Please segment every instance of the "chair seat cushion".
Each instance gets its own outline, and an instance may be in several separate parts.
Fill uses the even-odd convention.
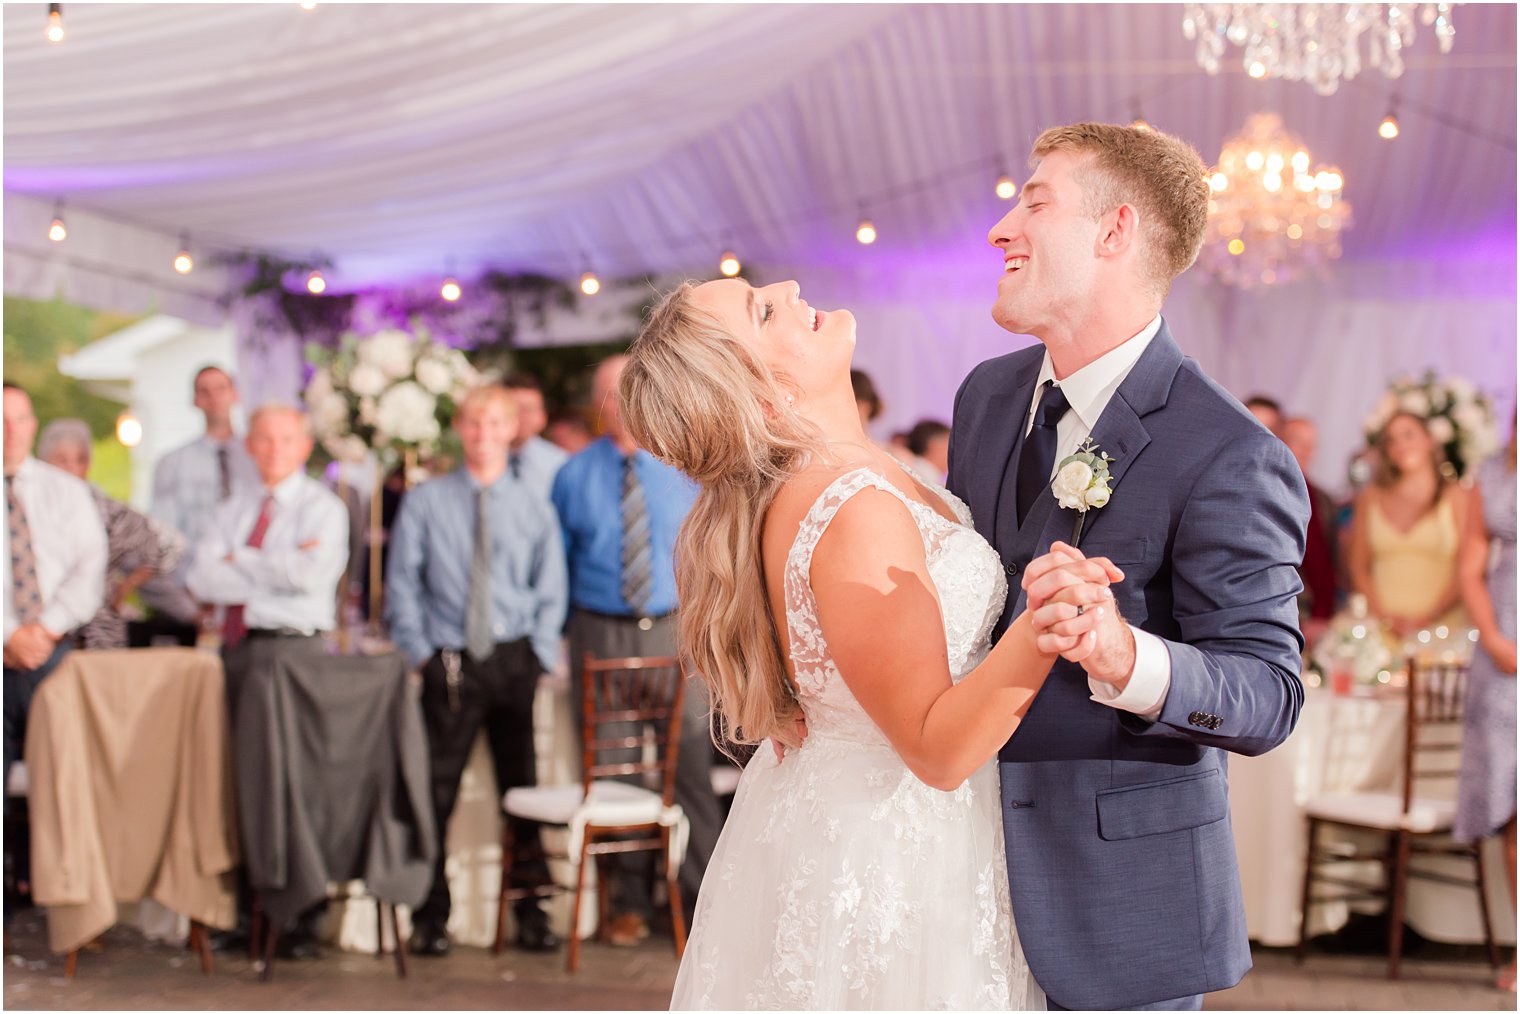
[[[580,784],[559,786],[525,787],[510,789],[504,796],[503,809],[508,815],[549,824],[567,825],[579,817],[584,824],[595,826],[612,826],[643,823],[659,823],[665,809],[662,798],[653,791],[623,782],[599,780],[593,783],[588,798],[584,800]]]
[[[736,793],[743,771],[731,764],[724,763],[715,765],[710,769],[710,780],[715,795],[720,797],[732,795]]]
[[[1408,815],[1404,814],[1402,796],[1390,793],[1348,793],[1318,797],[1310,800],[1306,808],[1308,815],[1314,818],[1392,831],[1401,829],[1417,833],[1430,833],[1449,830],[1453,823],[1456,805],[1454,801],[1423,798],[1413,799]]]

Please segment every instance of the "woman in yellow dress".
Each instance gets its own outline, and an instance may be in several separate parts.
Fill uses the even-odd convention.
[[[1373,482],[1360,493],[1355,503],[1349,565],[1354,590],[1366,596],[1370,612],[1382,622],[1395,648],[1418,631],[1446,625],[1452,632],[1465,631],[1469,625],[1462,606],[1458,577],[1458,553],[1470,495],[1457,482],[1443,475],[1444,454],[1419,415],[1400,411],[1385,424],[1376,444],[1377,464]]]

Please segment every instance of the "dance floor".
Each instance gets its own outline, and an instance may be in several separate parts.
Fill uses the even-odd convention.
[[[119,926],[105,935],[101,952],[81,954],[75,981],[63,979],[61,959],[47,954],[41,915],[30,909],[18,915],[3,978],[5,1009],[313,1009],[557,1009],[618,1010],[665,1009],[676,966],[667,940],[653,939],[633,949],[585,945],[581,972],[568,976],[561,955],[529,955],[514,951],[495,959],[485,950],[461,947],[445,960],[413,960],[411,977],[398,982],[391,960],[327,950],[320,961],[277,964],[273,981],[260,983],[245,956],[219,956],[214,974],[203,977],[192,957],[180,949],[147,942],[134,930]],[[1317,952],[1300,968],[1286,951],[1259,949],[1255,968],[1236,989],[1208,996],[1205,1009],[1514,1010],[1515,997],[1492,990],[1490,972],[1472,949],[1423,944],[1405,966],[1405,978],[1397,983],[1384,979],[1385,963],[1375,955]]]

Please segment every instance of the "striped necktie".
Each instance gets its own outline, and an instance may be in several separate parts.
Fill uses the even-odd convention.
[[[494,651],[494,636],[491,623],[492,606],[490,590],[491,564],[491,546],[488,507],[488,491],[483,488],[476,491],[476,514],[472,556],[470,565],[465,627],[465,648],[475,662],[484,662]]]
[[[5,481],[13,586],[13,604],[18,624],[23,625],[39,621],[43,611],[43,604],[28,520],[14,488],[14,477],[6,476]]]
[[[621,513],[623,529],[621,594],[636,615],[646,615],[650,604],[652,588],[651,557],[648,517],[644,494],[635,466],[635,455],[631,454],[623,459]]]

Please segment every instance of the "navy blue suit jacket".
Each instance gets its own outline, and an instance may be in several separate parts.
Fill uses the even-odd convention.
[[[1052,999],[1071,1010],[1124,1008],[1231,987],[1251,966],[1228,804],[1226,753],[1259,754],[1283,742],[1295,725],[1303,700],[1297,601],[1309,508],[1305,482],[1289,450],[1178,349],[1164,324],[1114,395],[1090,434],[1111,457],[1112,499],[1087,517],[1079,546],[1086,555],[1108,555],[1127,575],[1113,590],[1122,616],[1130,623],[1163,639],[1170,654],[1171,686],[1156,723],[1093,701],[1081,667],[1059,660],[1017,732],[1000,753],[1004,819],[1014,915],[1020,939],[1036,979]],[[1012,481],[1044,348],[1037,346],[979,364],[956,394],[948,486],[969,504],[976,526],[1001,554],[1011,589],[1000,631],[1024,608],[1021,571],[1056,540],[1071,542],[1075,513],[1041,495],[1020,527],[1016,520]]]

